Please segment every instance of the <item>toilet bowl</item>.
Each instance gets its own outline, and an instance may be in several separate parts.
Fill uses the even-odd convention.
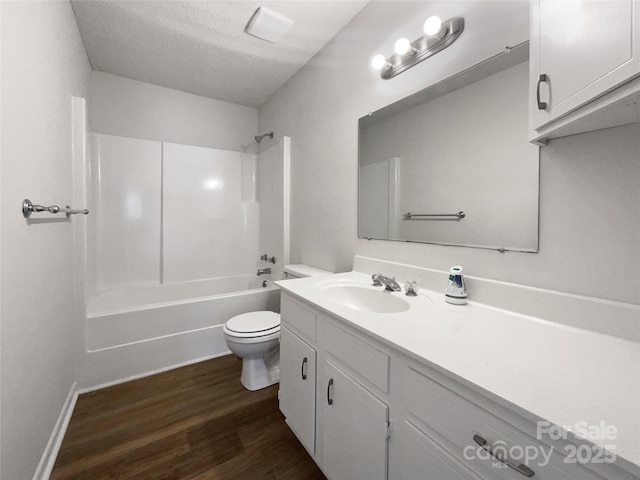
[[[244,387],[252,391],[262,389],[279,382],[279,349],[280,327],[280,314],[267,311],[258,311],[238,315],[227,321],[223,328],[226,344],[234,354],[243,359],[241,382]]]
[[[232,353],[243,359],[241,378],[242,385],[247,389],[253,391],[264,388],[279,382],[280,314],[269,311],[256,311],[237,315],[227,321],[223,328],[224,336],[228,347]],[[332,272],[304,265],[287,265],[284,270],[288,278],[296,278],[327,274]]]

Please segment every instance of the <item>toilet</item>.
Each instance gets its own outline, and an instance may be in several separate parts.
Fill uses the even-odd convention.
[[[280,313],[268,311],[255,311],[234,316],[226,322],[223,328],[225,340],[229,349],[237,356],[243,359],[241,378],[241,382],[244,387],[251,391],[262,389],[279,382]],[[286,265],[284,271],[287,279],[331,274],[332,272],[305,265]]]

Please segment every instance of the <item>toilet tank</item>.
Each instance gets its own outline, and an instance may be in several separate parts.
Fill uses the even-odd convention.
[[[332,274],[333,272],[311,266],[306,265],[302,264],[295,264],[291,265],[284,265],[284,272],[287,278],[299,278],[315,276],[321,275]]]

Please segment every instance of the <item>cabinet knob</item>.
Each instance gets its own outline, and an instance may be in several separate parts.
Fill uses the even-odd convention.
[[[545,102],[541,102],[540,95],[540,89],[541,83],[545,82],[545,83],[549,81],[548,75],[544,74],[540,74],[539,77],[537,84],[536,92],[537,106],[539,110],[546,110],[547,108],[547,103]]]

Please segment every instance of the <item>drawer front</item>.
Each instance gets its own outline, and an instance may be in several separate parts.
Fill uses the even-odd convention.
[[[406,378],[407,411],[423,422],[436,432],[442,445],[446,445],[453,454],[483,478],[517,480],[527,478],[532,471],[538,480],[595,480],[600,478],[578,465],[565,463],[564,456],[554,449],[537,441],[418,372],[409,367]],[[503,454],[512,463],[511,467],[499,461],[490,453],[489,448],[497,455]]]
[[[365,341],[361,339],[330,321],[326,321],[326,340],[327,350],[344,363],[348,367],[378,388],[383,392],[388,393],[389,389],[389,363],[390,359],[389,355],[379,350]]]
[[[300,302],[287,295],[283,295],[281,303],[281,319],[282,323],[312,342],[316,342],[317,332],[317,315],[315,311],[305,306]]]
[[[481,478],[469,470],[430,438],[415,425],[408,420],[402,423],[400,434],[400,452],[402,459],[400,463],[401,480],[481,480]]]

